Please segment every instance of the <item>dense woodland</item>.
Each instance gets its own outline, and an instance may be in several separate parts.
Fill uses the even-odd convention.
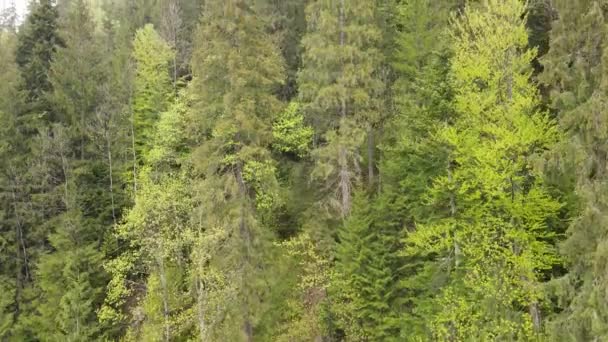
[[[27,17],[19,21],[14,7],[0,14],[0,341],[315,341],[608,341],[608,0],[32,0]]]

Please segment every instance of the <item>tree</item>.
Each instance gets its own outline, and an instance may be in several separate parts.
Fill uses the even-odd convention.
[[[95,23],[90,13],[90,9],[83,0],[72,1],[61,26],[61,34],[64,45],[57,49],[49,70],[49,80],[52,89],[47,96],[59,121],[70,127],[70,131],[79,149],[79,156],[81,160],[86,158],[85,147],[89,142],[89,128],[93,120],[93,116],[103,97],[101,85],[106,81],[106,56],[100,52],[101,48],[100,40],[96,33]]]
[[[336,255],[335,276],[330,287],[331,300],[335,302],[332,308],[336,313],[338,324],[345,332],[348,341],[385,341],[398,339],[400,327],[394,291],[397,289],[394,274],[398,271],[393,259],[396,255],[396,250],[389,247],[399,240],[399,230],[392,230],[392,234],[383,227],[376,224],[373,208],[364,194],[356,194],[352,213],[338,232],[338,238],[339,242],[336,248]]]
[[[44,103],[44,94],[51,90],[51,84],[48,78],[48,73],[53,56],[58,46],[63,46],[63,41],[58,32],[58,13],[52,0],[41,0],[34,3],[31,12],[23,26],[19,31],[19,36],[16,54],[16,60],[21,72],[23,83],[23,88],[27,94],[27,99],[31,104],[30,110],[38,115],[43,114],[48,122],[54,120],[47,104]],[[31,119],[27,118],[24,121]]]
[[[376,1],[355,0],[353,1],[340,1],[336,4],[332,1],[311,2],[307,8],[308,29],[303,38],[303,66],[298,77],[298,81],[302,102],[316,133],[315,142],[316,148],[313,154],[316,165],[312,176],[326,184],[320,185],[328,189],[324,201],[343,218],[350,212],[353,188],[359,178],[361,160],[359,151],[366,133],[371,134],[380,114],[380,97],[384,87],[378,75],[379,68],[383,59],[379,46],[382,38],[382,33],[378,26]],[[373,177],[370,171],[369,178]]]
[[[136,63],[133,100],[133,117],[135,148],[139,159],[144,158],[149,149],[149,142],[153,134],[154,125],[160,114],[167,109],[171,99],[175,96],[169,71],[169,62],[173,60],[174,53],[160,35],[156,32],[151,24],[148,24],[136,32],[133,44],[133,57]]]
[[[197,183],[199,207],[195,216],[207,234],[214,236],[219,229],[227,237],[210,257],[207,268],[226,276],[229,283],[236,289],[235,297],[227,300],[225,306],[206,313],[200,328],[201,334],[210,321],[222,322],[214,328],[218,339],[253,341],[256,321],[264,310],[264,284],[267,280],[268,259],[264,257],[271,249],[272,232],[264,226],[263,213],[270,213],[277,203],[278,195],[275,168],[269,149],[272,142],[271,122],[282,107],[274,92],[285,79],[283,64],[280,54],[262,19],[263,2],[256,3],[239,0],[208,1],[198,33],[193,58],[193,82],[194,106],[203,109],[192,114],[202,144],[192,154],[196,170],[205,176]],[[203,283],[204,272],[197,275],[201,291],[214,286]],[[206,298],[208,293],[199,293],[199,297]]]
[[[407,238],[406,255],[431,255],[448,275],[447,283],[434,300],[435,312],[425,319],[434,339],[531,339],[541,331],[544,294],[541,287],[543,274],[559,262],[551,242],[554,237],[547,223],[557,215],[560,204],[551,197],[534,162],[542,151],[555,143],[558,137],[555,126],[545,113],[539,111],[539,94],[530,79],[530,65],[536,50],[528,50],[523,3],[516,1],[485,0],[478,5],[468,3],[462,16],[455,19],[452,30],[454,55],[450,73],[454,95],[453,106],[456,116],[453,122],[439,130],[438,135],[449,148],[449,172],[435,179],[428,195],[434,206],[449,208],[450,215],[419,226]]]
[[[565,134],[565,139],[553,152],[560,172],[574,176],[574,187],[573,192],[576,197],[570,212],[571,217],[565,240],[559,249],[567,259],[568,273],[556,279],[552,287],[559,312],[549,323],[550,338],[566,341],[597,340],[608,338],[606,295],[606,282],[604,270],[606,266],[606,226],[607,200],[605,195],[607,183],[606,156],[608,149],[606,142],[606,125],[608,121],[604,108],[607,95],[605,72],[607,33],[605,8],[607,1],[555,1],[560,20],[554,21],[549,52],[541,61],[544,69],[541,79],[550,90],[550,105],[555,111],[561,128]]]
[[[116,243],[122,251],[104,264],[112,278],[107,287],[107,295],[100,313],[100,320],[105,325],[122,328],[129,323],[130,327],[126,335],[135,340],[146,339],[169,341],[189,332],[188,325],[193,323],[184,312],[189,303],[186,290],[187,272],[185,266],[189,256],[183,251],[192,246],[190,216],[192,205],[187,168],[180,169],[180,164],[190,156],[185,146],[184,119],[188,102],[184,94],[167,111],[162,113],[155,127],[145,165],[139,170],[138,180],[139,188],[134,200],[135,204],[126,214],[122,223],[115,228]],[[127,302],[135,303],[126,307]]]
[[[42,297],[37,304],[37,316],[32,318],[36,333],[39,339],[83,341],[91,340],[99,336],[100,331],[95,310],[99,306],[102,292],[99,285],[105,282],[105,276],[101,269],[102,253],[98,250],[95,238],[95,231],[87,230],[87,225],[81,214],[76,210],[72,210],[57,218],[57,231],[49,236],[54,251],[42,257],[37,266],[37,286],[41,287]]]

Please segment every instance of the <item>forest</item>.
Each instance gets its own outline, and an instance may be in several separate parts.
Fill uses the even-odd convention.
[[[29,3],[27,14],[20,15],[14,1],[4,1],[0,16],[0,342],[172,341],[231,342],[521,341],[608,342],[608,0],[16,0]]]

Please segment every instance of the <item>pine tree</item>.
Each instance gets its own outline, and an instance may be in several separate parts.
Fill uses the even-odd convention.
[[[256,322],[264,311],[263,284],[268,281],[268,259],[264,258],[273,246],[269,244],[272,234],[261,219],[264,213],[273,211],[278,198],[275,168],[269,149],[272,142],[271,122],[282,107],[274,92],[285,78],[282,58],[264,22],[264,1],[250,2],[241,0],[221,1],[208,1],[197,37],[193,63],[194,76],[192,89],[196,101],[194,106],[203,108],[192,113],[203,143],[194,153],[195,168],[205,176],[197,185],[200,206],[196,215],[204,231],[200,238],[204,240],[206,235],[215,236],[218,231],[226,237],[209,260],[207,268],[212,270],[198,273],[194,280],[201,291],[215,286],[205,283],[205,272],[222,273],[235,290],[234,297],[226,299],[226,305],[200,313],[199,330],[203,340],[209,339],[206,334],[220,340],[253,340]],[[197,297],[202,301],[213,293],[199,292]],[[213,325],[211,332],[206,329]]]
[[[57,219],[57,232],[52,234],[49,238],[54,251],[42,257],[37,266],[37,286],[41,288],[42,297],[36,306],[37,316],[32,319],[33,328],[41,341],[46,339],[58,341],[68,340],[75,341],[89,341],[99,336],[99,328],[95,310],[99,306],[102,292],[99,286],[105,282],[105,276],[101,269],[102,254],[98,249],[95,239],[95,231],[87,230],[87,223],[76,209],[67,212]]]
[[[535,55],[535,50],[528,50],[523,3],[517,1],[484,0],[479,4],[468,4],[462,16],[453,22],[454,55],[450,73],[454,95],[453,106],[456,116],[453,123],[439,130],[438,135],[449,148],[449,166],[447,175],[438,176],[428,194],[434,206],[449,208],[450,215],[417,227],[407,238],[406,255],[433,255],[449,278],[434,301],[435,313],[425,318],[434,339],[465,339],[494,340],[535,338],[542,328],[543,292],[541,275],[559,262],[551,242],[552,235],[547,222],[555,217],[561,205],[550,196],[541,176],[533,164],[539,154],[557,140],[556,128],[544,113],[538,111],[539,97],[530,77],[531,62]]]
[[[606,279],[604,270],[606,266],[606,226],[607,200],[605,195],[607,183],[606,156],[608,149],[606,142],[606,125],[608,121],[605,111],[605,103],[608,94],[605,74],[606,52],[608,33],[606,26],[606,1],[556,1],[555,5],[560,20],[554,21],[549,52],[541,61],[544,68],[541,80],[551,89],[550,105],[556,111],[560,125],[566,136],[565,141],[553,151],[561,172],[574,177],[576,199],[572,207],[570,224],[567,231],[567,238],[561,246],[561,252],[567,257],[568,273],[554,281],[553,293],[557,298],[557,309],[561,312],[548,324],[552,339],[565,341],[600,340],[608,338],[608,307],[606,303]]]
[[[315,141],[316,149],[313,153],[316,164],[312,177],[324,182],[320,186],[328,190],[323,199],[339,216],[344,217],[350,212],[353,188],[360,177],[360,149],[366,134],[371,135],[380,114],[380,97],[384,88],[378,74],[383,58],[379,48],[382,38],[382,32],[378,26],[376,2],[367,0],[339,1],[327,1],[311,2],[307,8],[308,29],[303,38],[303,67],[299,74],[298,81],[302,102],[316,133]]]
[[[46,238],[50,230],[48,219],[60,212],[61,202],[59,197],[51,198],[49,193],[62,183],[61,168],[57,163],[56,152],[48,153],[44,146],[49,140],[44,138],[46,124],[54,119],[50,116],[50,107],[45,97],[50,84],[47,76],[53,54],[61,42],[57,30],[57,12],[51,1],[33,2],[31,13],[18,32],[15,49],[13,50],[9,31],[2,32],[2,56],[16,61],[17,68],[3,60],[1,93],[2,110],[6,118],[1,146],[6,149],[2,164],[2,205],[5,217],[2,226],[2,236],[7,244],[3,253],[10,253],[10,261],[2,266],[2,274],[9,276],[14,286],[7,289],[14,292],[11,308],[12,326],[2,334],[16,340],[30,340],[35,338],[33,330],[28,327],[28,318],[34,314],[35,301],[40,292],[34,287],[35,265],[48,246]]]

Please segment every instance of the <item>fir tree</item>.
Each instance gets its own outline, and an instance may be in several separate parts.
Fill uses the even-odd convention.
[[[49,72],[49,80],[52,87],[47,96],[59,121],[72,128],[73,139],[78,147],[80,159],[86,158],[84,149],[87,143],[93,116],[103,97],[101,93],[102,85],[105,81],[105,74],[104,55],[100,53],[101,46],[99,37],[97,37],[95,23],[90,13],[90,9],[83,0],[73,1],[62,21],[61,30],[64,46],[58,48],[53,59]]]
[[[337,233],[339,242],[336,249],[336,275],[330,287],[331,300],[335,303],[332,308],[336,313],[339,326],[344,330],[349,341],[386,341],[398,338],[400,326],[398,319],[399,314],[394,304],[396,286],[394,276],[396,269],[391,259],[397,251],[389,246],[394,243],[399,241],[398,230],[393,230],[393,235],[376,225],[369,199],[364,194],[356,194],[352,214]]]

